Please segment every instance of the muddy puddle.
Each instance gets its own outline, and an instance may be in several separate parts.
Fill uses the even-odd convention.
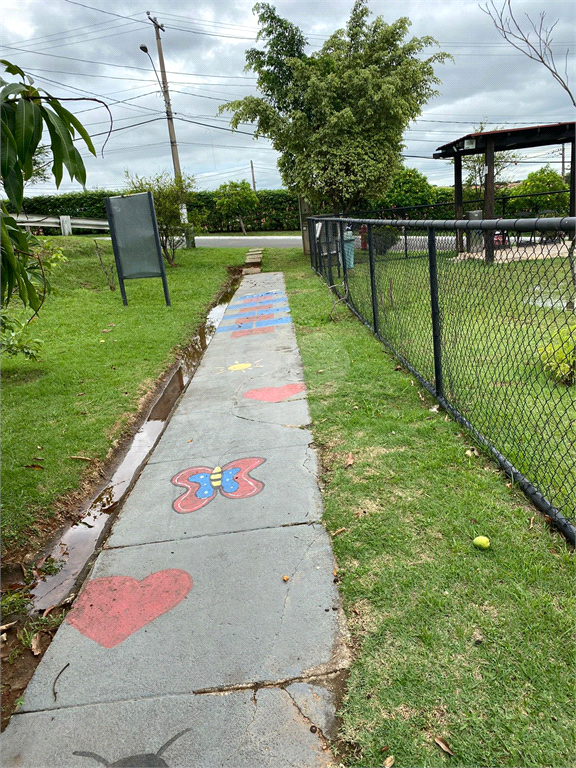
[[[134,436],[129,448],[104,488],[85,508],[79,521],[61,530],[53,537],[40,556],[41,561],[48,559],[55,562],[57,572],[40,578],[31,589],[32,602],[31,613],[43,612],[60,605],[73,596],[76,588],[84,577],[91,564],[96,551],[108,535],[121,501],[131,489],[163,432],[178,400],[192,378],[215,332],[238,285],[240,278],[235,278],[221,295],[195,337],[182,354],[178,366],[150,411],[146,420]],[[22,573],[16,574],[13,567],[2,571],[3,587],[7,585],[12,589],[25,586]]]

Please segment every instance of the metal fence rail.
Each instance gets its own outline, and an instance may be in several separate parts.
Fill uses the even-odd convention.
[[[331,217],[308,218],[312,267],[327,280],[331,287],[457,421],[466,427],[537,506],[550,517],[569,540],[574,544],[576,516],[574,354],[576,338],[576,265],[574,251],[575,218],[508,219],[475,221],[350,219]]]

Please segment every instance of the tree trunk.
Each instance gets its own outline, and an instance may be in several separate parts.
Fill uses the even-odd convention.
[[[247,235],[243,221],[241,216],[238,216],[238,219],[240,223],[242,231],[244,235]]]

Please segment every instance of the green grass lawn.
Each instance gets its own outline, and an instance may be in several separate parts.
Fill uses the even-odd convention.
[[[574,558],[561,537],[548,529],[539,513],[484,454],[467,453],[473,446],[460,427],[434,408],[434,401],[342,304],[337,307],[338,322],[328,319],[334,303],[329,291],[298,250],[266,250],[265,270],[283,270],[304,366],[315,440],[321,458],[325,525],[331,532],[344,608],[348,618],[354,659],[341,711],[340,752],[344,765],[376,768],[393,755],[395,766],[490,766],[563,768],[574,764]],[[471,540],[481,533],[491,538],[491,549],[475,550]],[[455,753],[449,758],[433,740],[441,736]]]
[[[573,293],[568,260],[556,258],[509,262],[489,265],[477,260],[454,261],[452,251],[438,253],[438,277],[441,318],[442,357],[445,397],[572,522],[576,522],[574,461],[576,405],[572,387],[557,382],[543,369],[537,349],[552,340],[560,328],[576,328],[575,312],[562,308]],[[376,260],[375,275],[378,304],[379,333],[430,382],[434,384],[434,369],[427,254],[408,253],[409,258],[391,252]],[[354,308],[372,324],[373,318],[369,266],[366,252],[356,250],[354,269],[348,273],[349,296]],[[340,281],[334,268],[333,281]]]
[[[123,433],[157,378],[172,363],[177,349],[188,342],[204,319],[210,304],[229,277],[226,267],[243,263],[246,254],[243,249],[195,249],[178,252],[178,267],[166,269],[172,306],[166,308],[160,279],[132,280],[125,282],[129,305],[123,307],[119,289],[110,291],[97,260],[92,239],[87,237],[48,238],[62,247],[68,261],[56,268],[52,281],[57,292],[48,298],[33,326],[33,335],[44,341],[38,362],[2,355],[2,542],[4,552],[31,542],[53,512],[53,503],[63,494],[76,491],[91,466],[70,456],[83,456],[94,460],[91,467],[98,467]],[[98,241],[107,262],[113,262],[111,243]]]

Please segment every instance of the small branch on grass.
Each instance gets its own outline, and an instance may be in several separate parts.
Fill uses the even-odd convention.
[[[115,280],[114,273],[114,269],[112,265],[108,267],[105,265],[101,255],[100,249],[96,240],[94,238],[94,242],[98,259],[105,276],[110,289],[112,291],[116,290]]]
[[[333,322],[337,322],[337,318],[335,312],[337,305],[341,302],[346,302],[349,294],[348,289],[347,281],[345,279],[341,284],[335,285],[330,285],[330,290],[333,291],[337,288],[342,287],[344,290],[344,296],[340,297],[336,300],[332,297],[333,306],[330,312],[329,317]]]

